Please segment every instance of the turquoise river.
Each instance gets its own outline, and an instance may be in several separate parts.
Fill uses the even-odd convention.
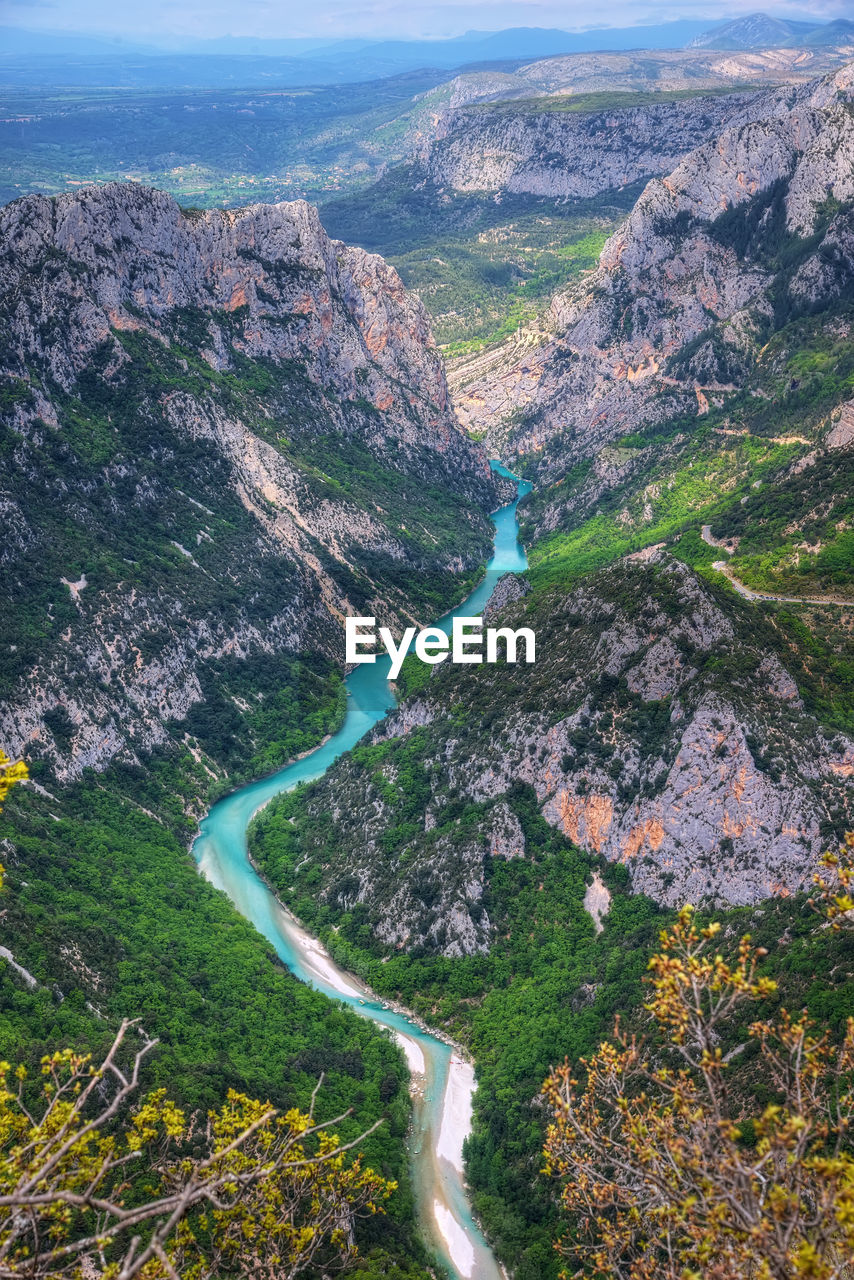
[[[351,1008],[360,1015],[390,1030],[405,1052],[412,1076],[413,1126],[410,1151],[420,1225],[435,1252],[457,1280],[500,1280],[503,1274],[473,1218],[463,1178],[462,1144],[470,1129],[474,1076],[472,1066],[442,1040],[428,1033],[404,1013],[390,1008],[357,978],[338,967],[319,942],[301,927],[255,872],[248,857],[247,828],[254,813],[274,796],[320,777],[339,756],[351,748],[396,705],[388,679],[389,657],[357,667],[347,678],[347,715],[341,728],[316,750],[268,777],[245,786],[216,803],[203,820],[193,851],[201,871],[271,943],[282,961],[296,977]],[[454,616],[480,616],[501,575],[526,569],[526,557],[518,539],[517,504],[531,486],[519,479],[516,500],[494,512],[494,552],[482,581],[460,606],[434,624],[449,633]],[[495,461],[492,469],[518,480]]]

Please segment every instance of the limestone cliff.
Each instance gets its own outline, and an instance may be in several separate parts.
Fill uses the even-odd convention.
[[[833,70],[846,61],[846,49],[839,47],[757,49],[728,52],[708,49],[581,52],[539,59],[512,71],[468,70],[416,97],[398,123],[404,130],[405,152],[426,151],[434,140],[456,132],[456,111],[476,103],[517,101],[520,114],[533,106],[520,100],[550,96],[609,95],[613,100],[615,94],[683,94],[734,91],[808,81]],[[478,116],[461,117],[476,129]]]
[[[436,186],[467,192],[502,192],[575,199],[588,198],[669,172],[685,154],[719,132],[726,121],[748,101],[746,95],[729,95],[622,107],[617,104],[602,110],[574,110],[570,99],[563,105],[554,101],[546,104],[509,102],[450,111],[437,125],[435,139],[421,153],[421,169],[425,178]]]
[[[0,560],[6,624],[1,659],[0,741],[8,752],[44,755],[64,777],[119,757],[130,761],[169,737],[202,694],[201,667],[212,662],[312,651],[340,659],[342,613],[376,610],[396,623],[415,615],[425,621],[455,587],[454,576],[483,560],[491,541],[486,513],[498,500],[483,452],[458,431],[424,311],[382,259],[328,239],[313,208],[301,202],[224,212],[183,210],[164,193],[116,183],[52,200],[29,196],[0,211],[0,372],[3,390]]]
[[[710,403],[734,390],[748,389],[769,338],[793,316],[837,309],[849,295],[854,274],[854,67],[849,65],[832,76],[798,88],[770,91],[750,99],[716,138],[691,151],[669,175],[650,181],[623,227],[606,243],[597,270],[553,302],[551,342],[508,358],[501,369],[460,389],[457,409],[469,427],[489,428],[491,445],[517,455],[529,454],[542,474],[555,478],[581,459],[594,457],[610,442],[642,425],[706,413]],[[553,527],[559,516],[553,512],[542,527]]]
[[[824,731],[805,710],[796,684],[778,653],[771,629],[757,621],[747,606],[708,586],[684,565],[659,552],[625,560],[583,581],[573,590],[506,605],[498,622],[536,628],[538,659],[533,667],[438,668],[423,692],[408,701],[373,733],[374,745],[339,763],[293,810],[297,833],[293,894],[310,881],[334,910],[351,911],[359,903],[376,936],[391,947],[434,950],[450,956],[487,949],[492,931],[485,894],[484,858],[530,856],[507,799],[520,784],[532,787],[544,818],[587,851],[626,864],[633,888],[666,903],[746,904],[809,885],[818,853],[851,819],[854,742]]]

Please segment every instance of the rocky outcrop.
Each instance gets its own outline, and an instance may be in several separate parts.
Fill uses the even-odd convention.
[[[585,894],[583,904],[585,909],[590,915],[594,923],[594,928],[597,934],[601,933],[604,927],[602,923],[603,918],[607,916],[610,907],[611,895],[598,872],[595,872]]]
[[[830,77],[799,88],[762,93],[747,103],[716,139],[692,151],[667,177],[650,181],[623,227],[605,244],[598,269],[553,302],[554,340],[524,353],[496,377],[460,388],[457,409],[470,428],[489,428],[488,442],[506,455],[534,454],[544,477],[554,478],[583,458],[592,458],[609,442],[646,424],[706,413],[710,397],[747,384],[777,316],[814,312],[842,300],[854,279],[854,116],[854,67],[847,66]],[[543,528],[553,527],[559,516],[545,512]]]
[[[467,71],[415,98],[397,125],[404,128],[405,153],[424,152],[437,137],[455,133],[454,112],[476,103],[516,101],[540,97],[627,93],[661,94],[743,90],[747,85],[759,88],[807,81],[834,70],[847,59],[843,48],[776,48],[724,53],[697,49],[574,53],[536,60],[514,71],[482,70]],[[529,109],[527,104],[519,102],[521,112]]]
[[[215,662],[317,650],[338,661],[343,647],[341,615],[370,609],[399,626],[411,617],[427,622],[418,594],[420,573],[453,587],[454,575],[479,562],[489,545],[488,512],[498,496],[483,452],[458,431],[424,310],[384,260],[327,238],[314,209],[301,202],[228,211],[183,211],[169,196],[125,183],[50,199],[30,196],[0,210],[0,362],[4,467],[0,482],[2,590],[10,622],[0,664],[0,742],[13,754],[44,755],[64,778],[120,757],[129,761],[181,732],[179,723],[203,696],[200,667]],[[442,494],[453,495],[454,516],[447,519]]]
[[[418,161],[412,180],[460,192],[508,193],[582,200],[668,173],[692,150],[719,135],[728,124],[753,119],[752,105],[763,85],[814,83],[820,74],[834,73],[847,60],[844,49],[777,49],[725,55],[709,51],[648,51],[641,56],[631,53],[584,53],[539,60],[510,74],[484,71],[468,72],[429,92],[410,114],[410,152]],[[687,95],[675,100],[632,102],[632,92]],[[612,101],[598,108],[595,94],[609,95]],[[626,93],[626,104],[621,107],[618,94]]]
[[[508,573],[499,580],[483,612],[484,621],[489,621],[507,606],[523,598],[530,590],[529,584],[525,578],[518,575]]]
[[[841,407],[833,422],[832,426],[825,439],[825,447],[829,449],[850,449],[854,444],[854,401],[847,401]]]
[[[854,744],[841,734],[827,734],[805,710],[797,686],[748,606],[712,589],[684,565],[660,551],[599,571],[574,589],[507,606],[499,618],[505,624],[535,627],[539,661],[532,667],[441,668],[414,702],[415,716],[405,702],[375,732],[370,757],[342,761],[310,792],[296,815],[299,868],[334,909],[341,882],[353,888],[347,911],[359,908],[377,936],[397,948],[425,948],[451,955],[480,949],[491,933],[481,859],[531,857],[514,807],[520,784],[533,790],[541,814],[574,844],[627,867],[632,887],[664,903],[748,904],[809,886],[819,852],[852,821]],[[591,900],[601,914],[608,904],[596,895]]]
[[[51,200],[29,196],[3,209],[0,224],[0,277],[8,318],[3,340],[4,375],[28,380],[33,364],[68,392],[97,352],[105,373],[116,373],[128,360],[119,335],[125,331],[149,333],[168,346],[170,322],[189,309],[205,316],[197,331],[199,355],[215,373],[233,372],[236,359],[306,362],[307,375],[346,402],[366,402],[382,414],[382,429],[407,445],[423,444],[439,455],[454,450],[453,424],[446,411],[446,386],[422,306],[405,291],[396,272],[378,257],[328,239],[313,208],[303,202],[251,206],[240,211],[182,211],[171,196],[118,183]],[[477,472],[458,445],[458,462]],[[348,418],[339,411],[335,425],[347,430]]]
[[[671,170],[685,154],[719,133],[726,121],[744,105],[746,96],[736,94],[597,111],[560,110],[553,105],[539,110],[533,105],[503,105],[454,110],[437,125],[436,138],[421,155],[421,168],[426,179],[437,187],[466,192],[501,192],[578,199],[629,186]]]

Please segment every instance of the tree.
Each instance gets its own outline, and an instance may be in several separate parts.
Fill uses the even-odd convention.
[[[27,765],[22,761],[11,761],[7,755],[0,748],[0,812],[9,793],[13,786],[25,780],[29,775]],[[2,888],[4,877],[4,868],[0,863],[0,888]]]
[[[132,1107],[142,1062],[157,1042],[147,1041],[128,1055],[126,1043],[136,1024],[125,1021],[101,1065],[94,1067],[89,1058],[66,1049],[43,1059],[41,1085],[32,1101],[26,1070],[0,1063],[0,1279],[9,1280],[71,1277],[160,1280],[185,1276],[198,1280],[219,1276],[291,1280],[315,1262],[328,1269],[356,1257],[353,1229],[357,1214],[379,1212],[395,1186],[346,1155],[373,1130],[342,1146],[332,1130],[344,1117],[318,1124],[312,1117],[320,1079],[307,1114],[295,1109],[278,1116],[273,1108],[231,1090],[220,1111],[188,1118],[159,1088]]]
[[[102,1063],[94,1067],[89,1056],[66,1048],[41,1059],[41,1084],[31,1084],[25,1068],[0,1061],[0,1280],[62,1280],[114,1280],[228,1277],[292,1280],[316,1262],[327,1271],[357,1257],[353,1225],[360,1214],[376,1214],[397,1187],[347,1155],[383,1121],[343,1145],[332,1130],[350,1113],[316,1124],[313,1107],[323,1079],[321,1075],[306,1114],[295,1108],[280,1116],[272,1107],[230,1089],[220,1111],[187,1117],[159,1088],[134,1105],[143,1061],[158,1043],[147,1039],[134,1021],[124,1021]],[[29,776],[25,763],[12,761],[0,750],[0,809],[12,786]],[[141,1047],[128,1051],[131,1033],[142,1035]]]
[[[818,907],[834,930],[854,930],[854,833],[847,833],[844,841],[837,853],[825,852],[821,861],[824,871],[814,876],[814,882],[819,892]]]
[[[652,997],[647,1007],[664,1041],[657,1050],[616,1028],[614,1039],[582,1064],[586,1080],[578,1082],[567,1063],[552,1072],[544,1088],[552,1116],[545,1147],[547,1169],[561,1180],[561,1198],[573,1225],[557,1246],[579,1276],[606,1276],[624,1280],[840,1280],[854,1268],[854,1162],[850,1129],[854,1100],[854,1019],[839,1046],[816,1030],[805,1015],[754,1021],[745,1042],[723,1051],[736,1013],[772,994],[775,984],[757,972],[764,951],[751,949],[749,936],[742,939],[734,963],[728,964],[715,948],[719,925],[698,929],[692,908],[684,908],[674,926],[661,934],[661,951],[650,960]],[[773,1090],[774,1101],[754,1115],[746,1091],[737,1091],[732,1066],[743,1060]]]
[[[22,761],[11,761],[0,748],[0,811],[9,792],[14,785],[25,780],[28,776],[28,770],[26,764]]]

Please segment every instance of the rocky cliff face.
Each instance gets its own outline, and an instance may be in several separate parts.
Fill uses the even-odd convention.
[[[302,203],[208,212],[185,211],[161,192],[114,184],[53,200],[29,197],[0,211],[0,372],[2,376],[2,588],[7,619],[1,662],[0,740],[8,752],[47,755],[62,777],[138,754],[165,740],[202,694],[201,669],[206,663],[312,650],[340,659],[342,613],[373,610],[398,621],[417,613],[424,621],[454,587],[454,575],[478,563],[490,546],[487,512],[497,495],[483,452],[460,434],[448,404],[445,380],[423,310],[383,260],[327,238],[313,209]]]
[[[435,140],[421,153],[421,167],[427,180],[438,186],[465,192],[484,191],[578,199],[629,186],[650,177],[669,172],[687,152],[719,133],[727,119],[745,105],[746,97],[737,94],[595,111],[560,110],[553,104],[538,109],[536,104],[513,103],[451,111],[437,124]]]
[[[185,311],[202,313],[196,333],[200,356],[214,373],[232,372],[238,359],[305,362],[309,381],[333,393],[342,404],[366,402],[382,414],[383,433],[413,450],[421,444],[439,457],[456,449],[476,488],[484,471],[451,434],[444,380],[422,307],[406,294],[396,273],[378,257],[327,239],[313,208],[302,202],[229,211],[182,211],[170,196],[117,184],[56,199],[29,197],[3,209],[1,231],[5,328],[2,357],[5,377],[25,379],[32,364],[68,393],[97,354],[106,373],[118,372],[127,361],[120,333],[150,331],[164,346]],[[334,426],[368,435],[364,422],[339,410]]]
[[[736,88],[749,84],[777,86],[781,83],[809,80],[833,71],[848,59],[844,47],[812,48],[788,48],[772,47],[759,50],[728,52],[691,48],[684,50],[645,50],[641,52],[604,52],[569,54],[539,60],[519,69],[512,78],[517,85],[527,85],[531,93],[586,93],[624,91],[665,92]]]
[[[849,66],[826,79],[801,88],[759,94],[716,139],[691,152],[668,176],[649,183],[624,226],[605,245],[598,268],[580,286],[554,300],[554,341],[514,362],[498,379],[468,385],[459,396],[459,411],[470,426],[491,425],[494,440],[519,453],[543,454],[543,467],[553,474],[643,423],[703,412],[709,396],[745,386],[760,352],[777,326],[795,313],[818,312],[844,298],[854,277],[852,216],[854,157],[854,70]]]
[[[484,893],[484,857],[527,857],[524,838],[505,798],[520,784],[532,787],[544,817],[581,848],[627,865],[633,888],[666,903],[746,904],[808,886],[820,850],[851,818],[854,744],[841,735],[827,735],[805,711],[796,684],[776,653],[771,634],[744,605],[708,587],[690,569],[660,552],[623,560],[567,592],[504,606],[500,624],[535,627],[539,657],[534,667],[438,668],[423,693],[403,704],[374,734],[374,745],[338,764],[293,811],[297,831],[295,895],[303,882],[318,885],[332,909],[351,911],[361,903],[376,936],[392,947],[425,948],[453,956],[488,948],[492,930]]]
[[[472,104],[535,98],[545,95],[576,95],[629,93],[662,94],[736,90],[807,81],[832,71],[847,60],[844,48],[822,48],[776,48],[724,53],[702,49],[579,53],[539,59],[512,72],[492,70],[467,71],[415,98],[399,123],[405,126],[406,152],[426,150],[435,139],[455,132],[455,112]],[[523,112],[527,104],[518,104]]]

